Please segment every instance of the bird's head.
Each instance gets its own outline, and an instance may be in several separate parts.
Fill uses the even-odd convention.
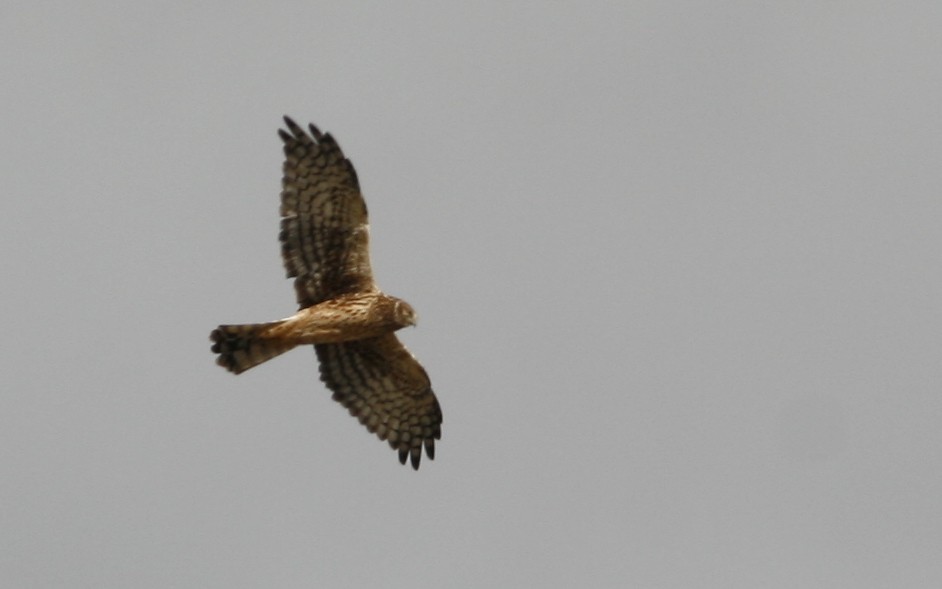
[[[394,321],[399,327],[416,326],[418,317],[412,306],[403,300],[397,299],[394,305]]]

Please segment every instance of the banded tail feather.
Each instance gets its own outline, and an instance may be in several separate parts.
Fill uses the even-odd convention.
[[[266,338],[267,333],[270,329],[283,323],[283,321],[265,323],[237,325],[221,325],[211,333],[210,338],[213,343],[211,351],[218,354],[217,364],[236,374],[244,372],[295,347],[293,343],[278,339]]]

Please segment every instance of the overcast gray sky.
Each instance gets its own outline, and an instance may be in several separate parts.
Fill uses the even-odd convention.
[[[942,587],[942,166],[940,2],[650,2],[592,3],[202,3],[8,2],[0,11],[3,310],[4,340],[0,371],[0,576],[8,587]],[[215,325],[280,318],[295,310],[292,284],[284,278],[277,239],[281,148],[276,132],[284,113],[332,132],[358,170],[371,212],[374,267],[383,290],[412,302],[422,320],[401,336],[428,370],[446,416],[437,458],[415,473],[354,421],[319,382],[313,350],[299,349],[236,378],[214,364],[207,336]]]

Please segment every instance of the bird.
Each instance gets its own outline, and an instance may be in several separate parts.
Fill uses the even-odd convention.
[[[209,335],[217,364],[237,375],[299,346],[313,345],[319,364],[320,378],[333,395],[360,423],[398,452],[399,461],[418,470],[423,450],[430,460],[435,458],[435,441],[441,439],[442,412],[426,371],[395,335],[396,330],[416,325],[418,315],[406,301],[383,293],[374,281],[369,254],[369,225],[366,205],[354,167],[330,133],[322,133],[313,123],[305,130],[287,116],[283,117],[286,129],[278,129],[285,155],[280,200],[280,240],[283,263],[288,278],[293,278],[299,310],[292,316],[273,322],[219,326]]]

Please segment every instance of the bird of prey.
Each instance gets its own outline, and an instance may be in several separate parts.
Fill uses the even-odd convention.
[[[212,351],[218,355],[217,363],[237,375],[299,345],[313,345],[319,362],[321,379],[339,402],[367,428],[397,451],[402,465],[409,459],[417,471],[423,451],[433,460],[436,440],[441,438],[442,412],[425,370],[394,334],[399,329],[416,324],[416,315],[409,303],[383,293],[374,282],[369,257],[369,229],[366,206],[353,165],[344,155],[335,138],[310,124],[306,132],[289,117],[284,118],[287,129],[277,131],[284,144],[280,239],[286,275],[293,279],[300,310],[290,317],[273,322],[238,325],[221,325],[211,332]]]

